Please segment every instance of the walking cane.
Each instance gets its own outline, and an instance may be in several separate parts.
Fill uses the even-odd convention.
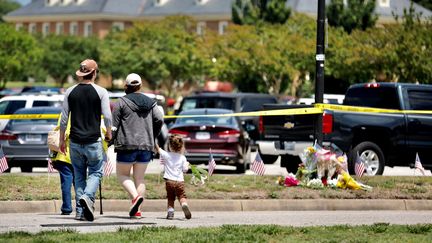
[[[104,214],[103,213],[102,198],[102,179],[99,185],[99,189],[100,205],[100,215]]]

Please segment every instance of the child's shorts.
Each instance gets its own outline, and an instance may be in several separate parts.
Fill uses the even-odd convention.
[[[152,159],[152,153],[151,151],[141,150],[125,150],[121,151],[117,151],[117,162],[122,163],[135,163],[133,162],[142,163],[149,163]]]

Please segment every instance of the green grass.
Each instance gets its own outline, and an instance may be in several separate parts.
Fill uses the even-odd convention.
[[[429,242],[432,237],[432,224],[404,225],[391,225],[384,223],[379,223],[372,225],[355,226],[341,225],[337,226],[301,227],[297,227],[270,225],[252,225],[248,226],[234,225],[226,225],[208,228],[204,227],[192,229],[182,229],[174,227],[143,227],[135,230],[120,228],[117,232],[80,234],[72,230],[48,231],[35,234],[20,232],[13,232],[0,234],[0,242],[68,242],[72,241],[77,242],[417,242]]]
[[[349,190],[327,188],[316,190],[303,187],[284,187],[276,184],[277,176],[229,175],[213,175],[205,185],[195,186],[189,183],[191,175],[187,174],[185,178],[187,183],[186,188],[188,198],[193,199],[427,199],[432,200],[432,177],[384,177],[380,176],[370,177],[363,177],[358,180],[365,184],[373,187],[373,191]],[[0,201],[15,200],[21,201],[61,199],[59,174],[28,174],[30,175],[0,173]],[[166,199],[165,188],[163,178],[156,174],[150,174],[145,176],[147,190],[146,199]],[[117,176],[113,175],[104,179],[102,186],[104,199],[128,199],[128,196],[117,180]]]

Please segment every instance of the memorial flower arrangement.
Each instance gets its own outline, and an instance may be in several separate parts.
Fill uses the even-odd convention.
[[[326,187],[335,188],[359,190],[365,190],[369,191],[373,188],[357,181],[348,174],[348,157],[335,146],[331,148],[323,148],[316,144],[313,146],[307,147],[299,156],[302,162],[299,166],[296,174],[294,176],[291,172],[286,178],[279,177],[277,181],[278,185],[291,186],[303,186],[317,189]]]

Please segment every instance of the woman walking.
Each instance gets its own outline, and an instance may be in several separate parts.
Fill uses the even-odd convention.
[[[126,95],[120,98],[113,108],[113,130],[114,146],[117,157],[116,173],[119,181],[132,200],[129,215],[132,218],[141,218],[141,212],[140,207],[144,200],[146,187],[144,181],[144,175],[148,164],[152,159],[153,150],[155,146],[155,139],[160,132],[163,122],[163,115],[157,106],[157,102],[147,97],[144,93],[139,92],[142,84],[141,78],[138,74],[132,73],[127,76],[124,87]]]

